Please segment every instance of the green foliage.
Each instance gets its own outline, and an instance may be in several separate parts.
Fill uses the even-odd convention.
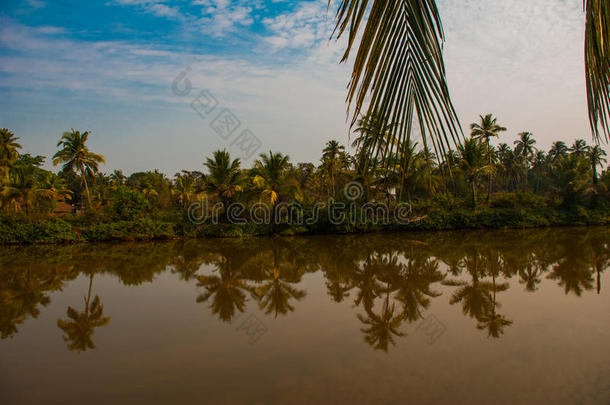
[[[5,218],[0,220],[0,244],[14,244],[51,243],[58,243],[74,241],[78,238],[73,232],[69,223],[60,219],[55,219],[39,221],[32,221],[14,220]]]
[[[177,236],[173,224],[161,222],[148,218],[140,218],[133,221],[121,221],[109,223],[102,223],[93,225],[82,230],[81,234],[85,241],[108,241],[119,240],[123,241],[138,240],[146,240],[169,239]]]
[[[119,186],[114,195],[113,201],[110,207],[110,211],[116,219],[123,220],[134,220],[137,218],[150,215],[153,211],[153,207],[150,203],[140,192],[132,190],[125,186]]]

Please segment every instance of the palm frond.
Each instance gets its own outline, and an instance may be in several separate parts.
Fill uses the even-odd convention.
[[[610,138],[610,2],[606,0],[584,0],[586,16],[585,49],[586,81],[589,117],[594,139],[598,142],[602,139],[602,133],[606,143]]]
[[[393,140],[370,152],[371,157],[379,157],[384,163],[388,163],[394,148],[408,144],[416,117],[421,131],[424,145],[431,141],[437,156],[444,156],[450,146],[460,144],[461,129],[457,115],[452,104],[446,82],[442,48],[444,36],[435,0],[373,0],[372,4],[367,0],[340,0],[336,15],[337,22],[333,35],[338,38],[347,32],[348,44],[342,62],[347,60],[361,30],[362,35],[355,58],[352,75],[348,87],[347,103],[352,127],[361,114],[369,115],[377,111],[386,123],[399,123]],[[365,16],[369,16],[362,30]]]

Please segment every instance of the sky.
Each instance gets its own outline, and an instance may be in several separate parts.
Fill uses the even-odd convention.
[[[327,0],[99,0],[0,0],[0,127],[10,128],[20,139],[24,153],[47,156],[47,169],[61,134],[71,128],[90,131],[89,149],[106,156],[105,173],[120,168],[126,173],[157,168],[170,176],[181,170],[203,170],[202,161],[215,150],[224,148],[250,165],[257,154],[271,150],[288,154],[293,162],[318,162],[325,142],[331,139],[349,143],[345,98],[350,71],[350,64],[339,64],[344,43],[329,39],[333,28],[333,13],[327,13]],[[449,89],[465,133],[479,114],[493,113],[508,130],[498,141],[512,144],[520,131],[532,131],[539,148],[547,150],[555,139],[571,144],[577,137],[592,142],[587,113],[583,58],[584,28],[583,0],[438,0],[446,36],[444,51]]]

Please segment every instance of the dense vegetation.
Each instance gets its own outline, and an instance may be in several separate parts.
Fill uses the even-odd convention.
[[[19,153],[21,147],[16,136],[7,129],[1,129],[0,160],[1,190],[0,243],[40,243],[72,241],[137,240],[181,237],[311,233],[342,233],[392,229],[420,229],[427,230],[477,228],[522,227],[580,224],[607,223],[610,209],[610,172],[604,169],[606,152],[598,145],[590,146],[580,139],[569,146],[559,140],[546,152],[536,148],[536,141],[530,132],[519,133],[512,146],[505,142],[495,146],[490,141],[505,131],[491,115],[481,116],[479,122],[471,125],[471,135],[454,149],[439,157],[426,146],[409,140],[389,156],[369,157],[387,149],[382,145],[395,141],[392,125],[385,124],[375,115],[363,117],[358,124],[352,146],[354,155],[334,139],[324,146],[319,164],[291,163],[288,156],[274,152],[262,153],[251,168],[243,168],[239,159],[234,159],[224,150],[217,151],[203,162],[202,171],[182,171],[170,179],[159,171],[136,172],[127,177],[119,169],[108,175],[99,170],[105,159],[87,148],[88,132],[71,131],[62,136],[51,162],[62,166],[58,174],[42,169],[45,157]],[[227,210],[235,202],[249,208],[258,203],[271,207],[297,202],[305,214],[323,202],[318,221],[296,224],[285,217],[267,224],[252,223],[247,209],[241,215],[245,223],[229,221]],[[413,223],[377,222],[372,217],[354,218],[346,215],[340,223],[329,221],[330,206],[342,202],[360,206],[374,202],[392,208],[400,204],[410,204]],[[203,199],[219,208],[219,221],[191,221],[188,208]],[[346,186],[356,184],[362,190],[355,197],[346,193]],[[58,203],[64,207],[74,207],[74,212],[59,212]]]

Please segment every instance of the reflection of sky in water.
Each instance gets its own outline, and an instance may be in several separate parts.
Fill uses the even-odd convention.
[[[608,401],[609,351],[607,272],[610,259],[607,228],[547,230],[305,237],[286,239],[213,240],[158,243],[0,248],[0,326],[4,338],[0,343],[0,375],[9,402],[75,402],[84,398],[99,404],[115,399],[139,401],[306,403],[314,401],[386,402],[399,397],[416,403],[454,401],[480,403],[587,402]],[[85,336],[96,346],[73,345]],[[430,326],[438,332],[432,340],[425,330]]]

